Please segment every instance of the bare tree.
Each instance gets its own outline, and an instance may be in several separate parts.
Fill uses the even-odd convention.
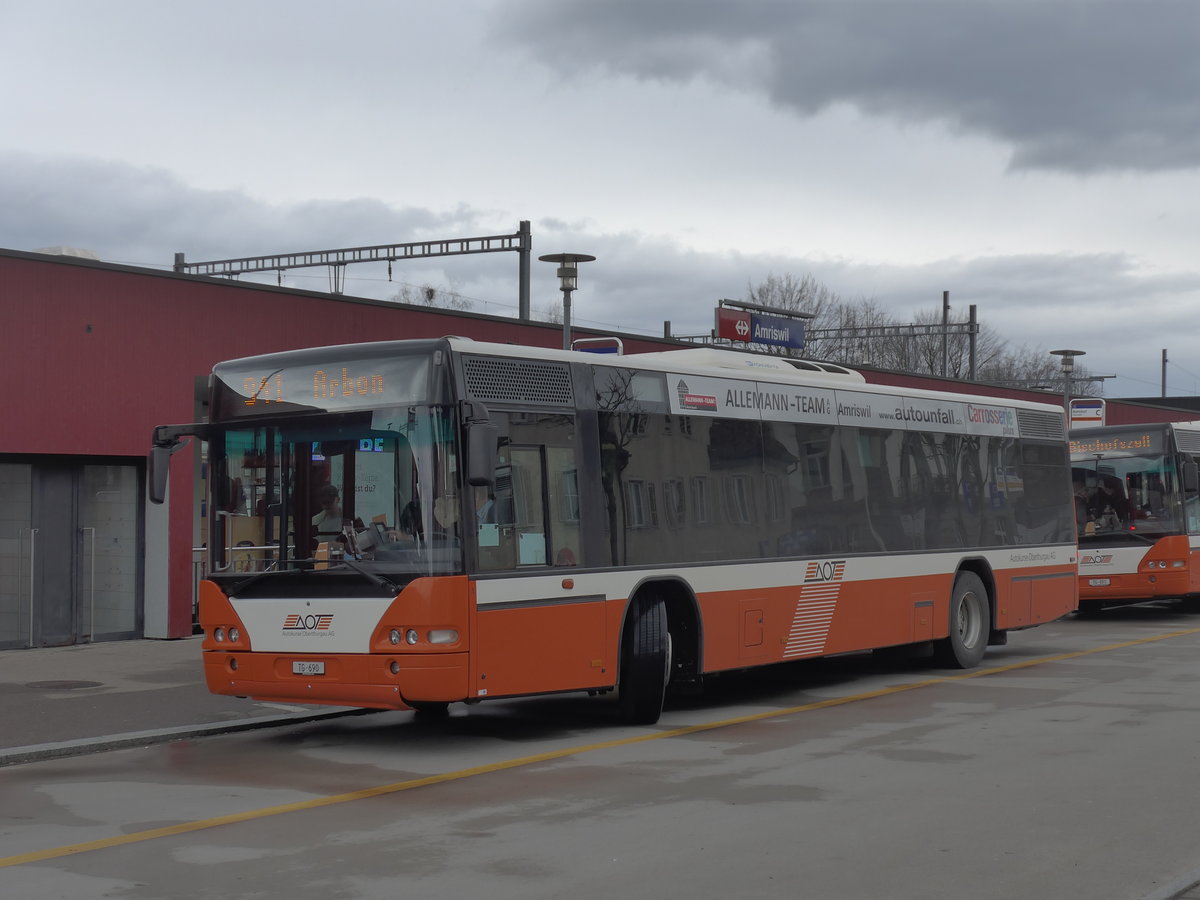
[[[537,318],[542,321],[551,323],[561,325],[563,320],[563,308],[561,304],[556,304],[552,302],[540,307],[536,309]]]
[[[804,355],[855,365],[884,365],[880,360],[887,359],[886,367],[910,370],[906,357],[907,345],[903,339],[890,336],[868,337],[864,329],[896,324],[894,318],[873,298],[862,298],[852,302],[837,300],[826,320],[828,324],[820,326],[838,333],[814,337],[806,347]]]
[[[806,324],[807,341],[803,351],[764,347],[769,352],[826,360],[852,366],[866,365],[898,371],[932,375],[942,375],[944,362],[947,376],[962,379],[970,377],[970,337],[965,334],[951,334],[943,341],[942,334],[905,333],[903,325],[937,326],[942,324],[942,308],[919,311],[912,322],[900,322],[873,297],[847,301],[808,274],[801,278],[771,273],[760,284],[748,286],[747,301],[766,307],[814,315]],[[1040,387],[1060,391],[1065,387],[1060,365],[1048,352],[1023,346],[1016,348],[989,326],[981,323],[975,341],[975,374],[978,381],[1001,385]],[[1088,371],[1077,363],[1071,390],[1077,395],[1101,396],[1102,382],[1092,380]],[[883,334],[877,332],[882,326],[896,326]]]
[[[1048,390],[1061,393],[1066,387],[1060,361],[1039,348],[1022,347],[1006,348],[1006,352],[987,366],[979,369],[978,380],[986,383]],[[1076,361],[1072,375],[1071,390],[1072,395],[1098,397],[1103,395],[1103,380],[1093,379],[1088,368]]]
[[[457,291],[451,289],[439,288],[429,284],[422,285],[418,287],[410,284],[402,284],[399,291],[390,298],[393,302],[397,302],[463,311],[469,311],[474,308],[474,302]]]
[[[824,320],[832,308],[840,303],[840,299],[827,287],[816,280],[810,273],[797,280],[791,273],[780,276],[770,273],[762,283],[748,286],[748,301],[763,306],[787,311],[808,313],[813,316],[814,327],[824,327]]]
[[[788,312],[804,313],[811,317],[806,322],[806,329],[827,327],[826,321],[840,301],[830,289],[816,280],[810,273],[799,279],[789,273],[781,276],[770,273],[764,281],[756,285],[750,283],[747,288],[747,302],[772,309]],[[779,355],[796,356],[801,354],[796,350],[763,345],[762,350]]]

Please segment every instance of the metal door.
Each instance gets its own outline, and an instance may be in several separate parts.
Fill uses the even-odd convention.
[[[33,590],[31,562],[36,558],[36,532],[32,526],[32,466],[24,463],[0,463],[0,648],[31,646]]]
[[[98,640],[138,637],[142,626],[139,481],[135,465],[92,465],[69,460],[41,460],[30,463],[0,464],[0,648],[59,646]]]

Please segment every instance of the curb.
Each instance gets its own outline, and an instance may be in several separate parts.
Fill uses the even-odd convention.
[[[305,723],[376,712],[372,709],[347,708],[328,712],[260,717],[230,722],[157,729],[19,747],[0,749],[0,768],[32,762],[73,757],[119,749],[165,743],[178,740]]]

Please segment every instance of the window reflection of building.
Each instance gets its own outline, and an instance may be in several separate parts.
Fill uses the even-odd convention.
[[[772,523],[777,522],[783,518],[785,506],[789,505],[787,501],[785,483],[777,474],[769,473],[764,476],[766,512],[767,521]]]
[[[1060,484],[1063,446],[1006,437],[734,419],[703,415],[673,416],[658,399],[665,391],[642,372],[600,417],[605,458],[607,521],[620,532],[610,537],[614,564],[653,564],[673,560],[694,561],[802,556],[814,554],[952,549],[968,546],[1002,546],[1048,538],[1068,540],[1073,532],[1069,484]],[[657,528],[654,489],[660,492],[666,528]],[[1036,483],[1039,493],[1035,504],[1030,502]]]
[[[727,515],[731,524],[738,525],[750,525],[755,519],[754,511],[753,488],[750,476],[740,473],[726,477],[725,483],[726,493]]]
[[[691,489],[692,507],[694,511],[694,523],[698,525],[705,525],[711,522],[709,510],[708,478],[704,475],[691,476]]]
[[[793,424],[763,428],[757,422],[693,417],[694,441],[652,426],[626,440],[620,523],[638,531],[638,539],[627,543],[626,564],[647,564],[677,557],[689,560],[838,553],[949,549],[970,545],[997,546],[1041,540],[1043,535],[1061,533],[1070,520],[1069,486],[1059,484],[1054,456],[1064,451],[1051,444],[1031,449],[1010,438]],[[660,485],[667,528],[654,531],[653,486]],[[718,475],[719,520],[714,520],[709,483]],[[699,526],[718,521],[732,527],[708,529]]]
[[[625,484],[626,508],[626,525],[630,528],[651,528],[657,526],[653,484],[649,484],[641,479],[626,479]]]
[[[680,478],[669,478],[663,484],[663,501],[668,527],[677,528],[685,524],[686,510],[684,484]]]

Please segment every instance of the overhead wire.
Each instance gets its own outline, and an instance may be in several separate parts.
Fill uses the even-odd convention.
[[[600,329],[605,329],[657,336],[657,332],[652,329],[635,326],[629,326],[573,315],[573,322],[578,325],[586,325]],[[404,287],[420,290],[427,286],[380,276],[352,275],[344,275],[343,292],[345,284],[354,282],[389,283]],[[518,310],[518,306],[507,302],[476,297],[451,290],[446,291],[465,300],[484,305],[485,312],[490,305],[512,311]],[[171,271],[173,266],[169,265],[131,261],[111,260],[117,265],[127,265]],[[325,280],[326,276],[305,274],[289,270],[288,277],[294,280]],[[281,271],[277,271],[277,286],[282,286]],[[265,272],[244,273],[250,276],[269,274]],[[252,281],[251,283],[270,283],[263,281]]]

